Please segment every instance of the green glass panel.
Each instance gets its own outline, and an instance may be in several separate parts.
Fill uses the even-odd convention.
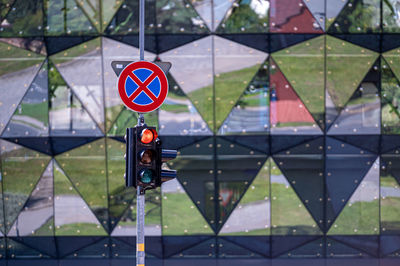
[[[137,117],[136,113],[125,107],[124,107],[117,118],[116,119],[113,125],[108,133],[108,135],[113,136],[124,136],[126,133],[126,128],[132,127],[136,126],[137,122]],[[155,112],[145,113],[144,115],[145,121],[148,126],[154,126],[158,129],[158,113],[156,110]]]
[[[374,235],[379,234],[379,159],[377,159],[349,200],[328,232],[329,235]]]
[[[133,199],[136,193],[134,187],[126,188],[125,183],[124,175],[125,171],[126,163],[124,159],[124,155],[126,151],[125,143],[108,138],[106,139],[107,147],[107,163],[108,175],[109,213],[111,221],[111,227],[113,228],[118,222],[120,218],[129,206]]]
[[[398,2],[394,0],[384,0],[382,1],[383,13],[383,22],[382,24],[384,33],[385,32],[399,32],[400,28],[399,17],[398,13],[400,7]]]
[[[269,196],[270,186],[270,160],[267,160],[255,178],[252,182],[236,207],[227,220],[219,234],[222,235],[270,235],[270,200]]]
[[[105,29],[110,22],[113,17],[122,4],[124,2],[120,0],[100,0],[102,5],[102,20],[103,22],[102,29]]]
[[[359,33],[376,32],[380,32],[380,20],[381,16],[380,12],[381,2],[380,0],[365,0],[361,1],[355,0],[349,0],[328,30],[329,32],[340,33]]]
[[[91,212],[89,207],[79,194],[60,166],[55,161],[54,166],[54,189],[55,197],[54,201],[55,207],[55,236],[82,236],[107,235],[107,233],[96,218],[96,216]]]
[[[46,35],[72,35],[93,34],[97,33],[96,28],[99,29],[99,5],[98,1],[85,0],[81,1],[69,0],[45,0],[46,20],[47,25],[46,28]]]
[[[8,233],[8,236],[13,236],[17,237],[22,236],[54,236],[54,217],[53,194],[53,161],[50,161],[46,169],[43,173],[42,176],[34,189],[22,210],[19,214],[11,229]]]
[[[188,196],[183,188],[177,180],[172,180],[162,185],[162,219],[163,235],[188,235],[209,234],[213,234],[213,231],[202,215],[199,211],[195,203]]]
[[[219,128],[234,106],[237,101],[258,71],[261,65],[267,59],[267,54],[262,52],[228,40],[218,37],[214,37],[215,53],[215,113],[216,127]]]
[[[104,139],[100,139],[57,156],[55,158],[82,197],[105,228],[108,226],[108,204],[106,171],[105,148],[105,143]]]
[[[208,31],[206,23],[203,20],[198,14],[191,4],[183,0],[162,0],[156,1],[157,23],[157,32],[160,33],[201,33],[205,33]]]
[[[43,1],[31,0],[16,0],[7,14],[5,18],[1,23],[0,30],[0,37],[20,37],[35,36],[39,36],[43,35]]]
[[[146,235],[153,236],[161,236],[162,232],[161,225],[161,194],[159,189],[155,190],[150,190],[146,192],[145,203],[145,229]],[[132,236],[136,235],[136,191],[132,191],[134,199],[124,213],[121,218],[118,224],[112,232],[112,236]]]
[[[3,190],[5,213],[5,227],[7,232],[10,229],[22,208],[32,192],[50,160],[50,157],[40,153],[6,141],[2,141],[1,153],[3,185]]]
[[[298,95],[320,126],[323,126],[324,122],[324,89],[325,85],[324,76],[325,59],[324,54],[325,52],[324,47],[325,37],[321,36],[301,43],[272,54],[272,57],[275,61]]]
[[[256,2],[244,0],[241,0],[234,3],[231,9],[227,12],[226,16],[218,27],[217,32],[222,33],[268,33],[268,25],[269,1],[258,1]]]
[[[383,58],[387,61],[386,62],[389,66],[395,75],[399,80],[400,76],[400,49],[393,49],[383,54]]]
[[[398,104],[400,100],[400,84],[398,80],[387,63],[385,59],[382,59],[381,64],[381,102],[381,111],[382,129],[382,133],[389,134],[396,134],[400,133],[400,110]]]
[[[326,66],[327,72],[327,90],[329,94],[330,100],[332,100],[336,107],[340,109],[344,107],[347,102],[374,63],[377,58],[378,54],[372,51],[336,38],[327,35],[327,44],[326,48],[327,58]],[[349,71],[348,66],[352,65],[352,71]]]
[[[316,223],[285,177],[274,161],[271,158],[271,200],[272,198],[271,207],[271,221],[272,227],[270,232],[274,235],[319,235],[321,232]]]

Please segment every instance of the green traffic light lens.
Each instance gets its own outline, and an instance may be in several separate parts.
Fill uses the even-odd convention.
[[[153,174],[151,170],[147,169],[143,169],[140,173],[140,181],[147,184],[151,182],[153,177]]]

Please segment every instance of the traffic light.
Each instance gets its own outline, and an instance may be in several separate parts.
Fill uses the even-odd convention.
[[[127,187],[135,187],[139,186],[143,188],[142,193],[146,190],[155,188],[161,186],[161,184],[176,177],[176,170],[170,170],[162,169],[162,163],[176,158],[177,154],[177,150],[164,150],[161,146],[161,141],[159,138],[155,127],[149,127],[144,125],[131,128],[127,128],[127,132],[125,137],[126,145],[126,152],[125,156],[126,162],[126,168],[125,179]]]

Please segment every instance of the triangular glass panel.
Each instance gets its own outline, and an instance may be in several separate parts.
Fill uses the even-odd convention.
[[[126,108],[127,107],[123,107],[123,109],[117,117],[110,129],[107,135],[110,136],[124,136],[126,133],[126,129],[130,127],[134,127],[137,123],[137,117],[136,113],[131,110]],[[155,112],[145,113],[144,116],[147,125],[150,126],[154,126],[158,129],[158,111],[153,111]]]
[[[159,112],[159,118],[160,128],[159,135],[212,135],[212,133],[203,119],[189,99],[176,82],[171,75],[168,75],[169,89],[168,95]]]
[[[302,0],[281,0],[277,1],[270,1],[271,5],[270,20],[270,32],[295,33],[323,33],[323,29],[321,28],[320,23],[313,15],[307,7]]]
[[[383,57],[390,68],[395,75],[398,81],[400,78],[400,65],[399,67],[400,59],[400,49],[393,49],[383,54]],[[382,64],[384,64],[383,61]]]
[[[363,80],[357,90],[353,94],[342,110],[339,116],[335,120],[327,133],[331,135],[346,134],[380,134],[380,100],[379,89],[380,85],[379,83],[380,79],[379,70],[379,60],[377,60]]]
[[[12,5],[4,20],[0,21],[0,37],[29,36],[43,36],[43,32],[44,26],[43,20],[44,0],[36,1],[28,3],[24,0],[16,0]]]
[[[48,128],[48,89],[47,66],[47,62],[45,62],[30,86],[28,90],[15,111],[2,136],[5,137],[15,137],[48,136],[49,129]]]
[[[347,143],[331,138],[326,138],[326,176],[327,202],[326,211],[327,229],[331,226],[336,218],[342,210],[351,196],[362,181],[364,177],[368,172],[376,159],[376,155]]]
[[[265,52],[269,52],[270,48],[269,50],[270,42],[269,44],[270,37],[269,35],[261,34],[254,34],[248,33],[250,34],[218,34],[218,37],[219,36],[237,43],[239,43],[258,50]]]
[[[0,38],[0,42],[2,42],[11,45],[11,46],[27,50],[32,52],[35,53],[35,57],[40,55],[45,56],[47,53],[46,45],[45,42],[44,37],[40,36],[36,36],[34,37],[10,38]]]
[[[271,152],[270,151],[269,135],[232,135],[228,136],[224,136],[224,139],[228,140],[231,142],[238,144],[238,145],[248,147],[249,149],[256,150],[267,155]]]
[[[16,241],[29,247],[31,247],[39,251],[52,257],[57,257],[57,251],[55,241],[55,239],[52,232],[52,236],[45,236],[25,237],[12,237],[12,239]]]
[[[15,259],[30,258],[40,259],[47,258],[51,258],[47,255],[40,251],[9,238],[7,238],[7,248],[6,250],[8,259],[9,258]]]
[[[321,36],[288,48],[273,54],[272,57],[303,102],[306,106],[316,122],[323,128],[324,126],[324,91],[325,86],[324,73],[325,61],[324,52],[325,36]]]
[[[279,154],[274,156],[274,158],[283,174],[294,191],[300,199],[305,208],[308,210],[321,229],[323,229],[324,211],[323,201],[324,195],[324,179],[323,175],[324,171],[324,161],[323,150],[318,148],[323,147],[323,139],[321,138],[287,150]]]
[[[107,235],[105,230],[92,212],[87,204],[81,197],[56,161],[54,164],[54,194],[55,202],[54,200],[55,218],[55,236],[86,236]]]
[[[215,234],[205,219],[198,209],[196,205],[188,196],[178,180],[172,180],[163,184],[161,189],[162,191],[162,213],[163,235],[188,235]]]
[[[110,242],[108,238],[105,238],[101,239],[95,243],[88,246],[86,246],[81,249],[75,251],[69,255],[64,258],[77,259],[81,258],[88,259],[93,259],[98,258],[96,259],[105,258],[109,258],[110,249],[109,246]]]
[[[231,41],[217,36],[214,37],[215,61],[215,110],[216,128],[219,128],[232,109],[239,98],[243,93],[248,85],[256,74],[261,65],[267,58],[268,54]]]
[[[320,258],[323,256],[324,248],[324,241],[321,237],[321,239],[314,240],[303,245],[299,247],[289,251],[279,256],[279,258],[303,259],[305,258],[309,259]]]
[[[396,34],[385,33],[381,35],[382,37],[382,42],[381,53],[384,53],[400,46],[400,36],[397,34]]]
[[[116,35],[118,36],[108,35],[107,37],[112,39],[138,48],[139,46],[139,34],[137,33],[133,35]],[[145,51],[148,51],[152,53],[156,53],[160,50],[157,46],[157,39],[159,35],[151,34],[146,34],[145,37]],[[132,59],[131,56],[130,59]],[[187,38],[182,38],[185,39]],[[186,43],[188,42],[183,42]]]
[[[145,46],[147,50],[158,54],[163,53],[169,50],[174,49],[176,48],[195,41],[200,39],[206,36],[209,34],[165,34],[159,35],[157,34],[149,45],[150,47],[150,44],[154,44],[154,48]],[[146,44],[151,40],[145,40]],[[198,3],[197,0],[196,3]],[[150,38],[150,36],[147,37]]]
[[[270,162],[268,159],[262,167],[255,178],[252,182],[236,207],[232,212],[220,231],[218,235],[258,235],[270,235],[270,211],[269,182]]]
[[[111,240],[111,257],[114,258],[124,258],[122,259],[129,258],[134,258],[136,254],[135,253],[135,245],[133,244],[127,243],[127,241],[123,241],[120,237],[112,237]]]
[[[117,117],[123,109],[123,105],[120,98],[118,91],[116,88],[118,77],[115,75],[111,65],[112,61],[122,60],[133,61],[139,61],[139,49],[130,45],[125,44],[108,38],[102,38],[102,54],[104,74],[103,78],[104,86],[104,96],[106,100],[105,107],[105,115],[106,133],[110,130]],[[145,51],[144,59],[148,61],[154,61],[155,55],[149,52]]]
[[[326,254],[327,258],[341,258],[345,257],[349,259],[352,258],[358,258],[358,259],[371,257],[370,255],[360,250],[353,247],[331,238],[327,238],[326,245]]]
[[[273,154],[281,152],[291,148],[294,147],[298,146],[300,150],[303,143],[305,145],[303,147],[308,149],[310,147],[308,143],[316,138],[320,138],[318,136],[296,135],[272,135],[271,138],[271,151]],[[323,145],[318,147],[321,150],[323,149]],[[317,147],[313,147],[312,146],[312,150],[317,148]]]
[[[51,61],[49,61],[49,112],[50,134],[53,136],[100,136],[103,134],[96,123],[77,97],[74,92],[66,82]]]
[[[328,233],[330,235],[370,235],[379,234],[379,169],[380,167],[378,158],[373,165],[351,197],[333,224]]]
[[[87,1],[78,2],[71,0],[48,0],[45,5],[46,23],[45,34],[50,36],[59,35],[72,35],[95,34],[97,33],[96,27],[100,27],[99,18],[98,3],[86,2]]]
[[[215,176],[214,172],[215,168],[214,145],[214,142],[212,138],[208,138],[179,149],[179,155],[177,159],[167,162],[169,168],[177,170],[177,177],[188,195],[201,211],[210,225],[214,228],[216,223],[215,210],[215,198],[217,195],[215,189]]]
[[[382,257],[386,257],[387,255],[392,254],[400,250],[400,236],[398,235],[381,235],[379,245],[380,243],[380,254]]]
[[[52,137],[50,138],[52,151],[52,155],[57,155],[73,149],[77,147],[82,146],[86,144],[96,140],[100,138],[98,137],[74,137],[70,136],[72,137]]]
[[[223,238],[229,241],[254,252],[255,253],[259,254],[266,257],[270,257],[270,236],[224,236]]]
[[[198,237],[194,237],[191,239],[187,239],[187,237],[183,238],[180,242],[185,241],[185,244],[181,243],[179,247],[179,252],[175,246],[173,251],[166,248],[166,257],[175,258],[215,258],[217,253],[216,249],[218,244],[215,238],[210,238],[204,242],[204,236],[202,240]],[[169,241],[164,241],[166,247]],[[197,240],[197,244],[192,243]],[[174,251],[174,253],[171,252]]]
[[[58,248],[59,258],[62,258],[80,249],[82,249],[98,241],[104,237],[101,236],[57,236],[56,239],[56,244]]]
[[[96,37],[94,36],[68,36],[60,37],[62,36],[53,37],[49,36],[51,37],[45,37],[45,38],[47,53],[50,56],[72,47],[91,40],[92,39]]]
[[[275,33],[271,35],[270,36],[270,52],[273,53],[296,44],[307,41],[320,36],[320,34],[289,34],[279,33]]]
[[[220,258],[239,258],[243,257],[247,258],[251,257],[252,258],[259,258],[263,257],[259,254],[252,251],[241,246],[226,240],[222,238],[218,238],[217,242],[219,247],[218,252]]]
[[[130,205],[136,193],[134,187],[126,188],[124,180],[125,166],[126,163],[124,159],[124,155],[126,151],[125,143],[108,138],[106,141],[107,149],[108,189],[108,193],[109,207],[108,207],[110,219],[110,232],[116,226],[119,220],[126,210]]]
[[[400,147],[400,135],[382,135],[380,139],[380,152],[382,153],[397,154],[400,152],[398,148]]]
[[[206,136],[159,136],[161,140],[163,145],[165,145],[165,147],[169,147],[169,149],[173,149],[177,150],[190,145],[194,143],[200,142],[200,141],[209,138]]]
[[[297,236],[286,235],[282,236],[275,235],[271,237],[271,254],[272,258],[273,258],[286,254],[292,250],[294,250],[314,241],[318,239],[319,241],[320,237],[316,236],[307,235]]]
[[[145,227],[146,235],[155,236],[162,236],[161,221],[161,194],[159,190],[152,190],[147,192],[146,191],[146,195],[145,216],[146,214]],[[136,214],[137,216],[136,207],[136,191],[131,191],[134,198],[130,205],[128,205],[111,234],[113,237],[118,236],[136,236]]]
[[[223,135],[227,134],[248,133],[255,133],[268,132],[269,128],[269,115],[268,117],[269,102],[268,61],[266,61],[260,68],[257,73],[235,105],[232,109],[219,130],[219,134]]]
[[[10,230],[15,221],[38,181],[42,175],[50,159],[50,157],[35,151],[31,150],[10,142],[2,141],[1,146],[2,171],[3,185],[3,190],[5,217],[5,223],[6,233]]]
[[[218,200],[219,200],[219,215],[218,219],[219,227],[221,227],[234,209],[257,174],[262,167],[267,158],[266,154],[232,142],[231,142],[221,137],[216,139],[217,151],[217,177],[219,184]]]
[[[3,197],[4,199],[3,190],[3,178],[2,179],[1,177],[0,184],[0,239],[5,235],[4,210],[4,204]],[[1,158],[2,154],[0,150],[0,175],[3,177],[3,173],[1,170],[1,166],[2,162]],[[0,138],[0,148],[4,147],[3,146],[2,140]]]
[[[212,3],[214,3],[214,6],[218,4],[218,1],[214,1],[208,0],[200,1],[192,0],[190,2],[196,11],[200,16],[206,24],[208,28],[213,30],[212,27],[212,16],[213,8]],[[214,16],[215,18],[215,13]]]
[[[26,202],[22,210],[19,214],[13,225],[8,233],[8,236],[54,236],[54,223],[53,188],[53,162],[51,160],[30,196]]]
[[[107,193],[107,186],[105,152],[105,143],[104,139],[100,139],[57,156],[56,159],[59,164],[74,185],[74,187],[79,193],[83,199],[88,205],[104,227],[108,229],[108,214],[107,210],[108,206]]]
[[[353,44],[358,45],[379,53],[382,48],[381,47],[382,43],[381,36],[377,34],[330,34],[330,36],[332,36]]]
[[[123,3],[113,17],[104,32],[109,35],[130,35],[139,33],[139,1],[124,1]],[[145,4],[146,7],[145,12],[145,30],[146,34],[150,34],[154,33],[157,26],[156,19],[156,11],[155,2],[147,0]]]
[[[214,31],[220,24],[226,15],[227,13],[231,8],[235,1],[215,0],[211,2],[213,2],[213,17],[214,21],[212,23],[212,31]]]
[[[333,137],[339,140],[354,146],[364,149],[373,153],[379,153],[380,135],[335,135]]]
[[[399,156],[392,156],[382,155],[382,167],[380,183],[381,187],[380,188],[381,199],[380,203],[381,223],[381,234],[389,235],[398,234],[400,231],[400,210],[399,206],[400,200],[400,181],[395,179],[397,174],[397,179],[400,179],[398,175],[399,171],[397,164],[399,160]]]
[[[0,91],[4,92],[9,91],[12,87],[12,93],[5,93],[0,101],[0,113],[2,114],[0,117],[0,134],[4,129],[22,99],[28,90],[32,81],[37,74],[42,64],[44,57],[33,52],[18,48],[6,43],[0,42],[0,55],[3,61],[0,67]]]
[[[326,40],[326,49],[327,57],[326,61],[327,81],[327,101],[331,100],[339,111],[342,107],[343,108],[360,84],[369,70],[373,65],[378,56],[378,54],[372,51],[347,42],[327,35]],[[356,71],[348,71],[348,65],[352,65]],[[327,117],[327,123],[329,126],[332,122],[331,119]],[[327,113],[329,109],[327,105]]]
[[[228,11],[216,31],[218,33],[268,33],[268,19],[270,3],[265,0],[256,2],[243,0],[238,0],[233,3],[232,7]]]
[[[322,29],[323,30],[325,30],[325,15],[326,9],[325,11],[326,5],[323,1],[315,0],[306,0],[302,2],[307,6],[307,7],[310,12],[311,12]]]
[[[309,111],[286,78],[275,63],[273,60],[270,69],[270,114],[271,134],[322,134],[321,130],[310,113]]]
[[[16,0],[3,0],[1,1],[0,2],[0,21],[4,21],[3,20],[9,11],[12,5],[15,1]]]
[[[383,2],[382,0],[382,26],[383,32],[392,33],[397,33],[400,31],[400,27],[398,13],[399,4],[395,1],[388,1],[384,0]]]
[[[209,36],[166,52],[160,55],[160,59],[165,62],[171,62],[174,67],[171,68],[170,73],[183,91],[190,99],[200,114],[211,130],[214,128],[213,121],[213,99],[214,95],[213,88],[213,77],[212,42],[213,37]],[[193,77],[199,77],[194,79]],[[194,59],[196,63],[194,64]]]
[[[397,100],[396,96],[400,83],[398,79],[394,74],[386,60],[382,58],[381,77],[381,102],[382,106],[381,109],[382,131],[383,134],[396,134],[400,132],[400,110],[397,105]],[[390,61],[393,59],[389,58],[387,59]]]
[[[334,22],[335,19],[341,11],[348,1],[338,0],[329,0],[331,1],[326,1],[326,29],[329,29],[330,25]]]
[[[106,3],[107,7],[108,8],[103,8],[101,9],[101,13],[103,24],[104,25],[101,25],[102,30],[100,31],[103,32],[107,27],[107,26],[113,18],[120,7],[124,2],[125,1],[115,0],[110,0],[112,1],[106,0],[101,0],[103,7],[104,7]]]
[[[164,249],[164,255],[167,259],[168,258],[183,251],[187,249],[190,250],[190,248],[205,242],[208,243],[213,241],[214,243],[214,248],[215,246],[215,238],[213,238],[209,236],[165,236],[163,237]]]
[[[56,54],[50,57],[52,61],[61,75],[73,92],[103,131],[104,129],[104,112],[102,76],[101,41],[100,37],[96,39],[86,42]]]
[[[157,30],[157,33],[165,34],[166,33],[193,34],[199,34],[208,32],[207,25],[203,19],[199,15],[193,7],[184,0],[166,0],[162,1],[156,1]]]
[[[374,257],[378,257],[379,243],[379,237],[376,232],[376,235],[369,235],[371,234],[363,235],[357,235],[349,236],[343,235],[333,236],[330,238],[340,242],[352,247],[356,248],[364,253],[364,252]]]
[[[380,32],[381,6],[381,0],[370,0],[367,2],[355,0],[349,0],[344,6],[340,12],[335,18],[333,23],[327,28],[329,33],[361,33]],[[328,21],[332,20],[329,13],[328,11]],[[342,4],[337,5],[339,8]],[[329,3],[328,6],[329,9]]]
[[[272,198],[271,207],[271,221],[272,227],[270,232],[274,235],[319,235],[321,232],[318,226],[301,200],[297,195],[290,183],[285,177],[277,165],[274,160],[270,159],[271,163],[271,200]]]

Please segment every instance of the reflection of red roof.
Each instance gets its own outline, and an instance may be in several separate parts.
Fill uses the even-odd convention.
[[[270,0],[271,5],[270,14],[270,28],[271,32],[303,33],[323,33],[322,29],[319,27],[315,29],[314,24],[319,25],[315,18],[305,5],[302,0]]]
[[[275,97],[270,98],[276,98],[276,101],[271,101],[270,111],[271,117],[271,124],[294,122],[314,122],[313,118],[301,100],[297,95],[281,71],[277,70],[270,76],[271,89],[275,89],[271,93],[275,93]]]

